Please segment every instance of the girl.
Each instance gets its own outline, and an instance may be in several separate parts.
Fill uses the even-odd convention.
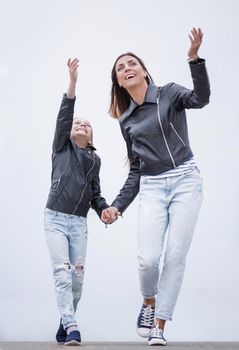
[[[57,120],[55,134],[53,143],[51,189],[48,198],[45,211],[45,232],[52,263],[58,305],[61,318],[60,325],[56,335],[57,342],[67,345],[80,345],[81,338],[75,317],[77,305],[81,297],[85,264],[87,241],[87,214],[90,207],[100,216],[103,209],[108,207],[105,200],[101,195],[99,175],[100,167],[100,158],[96,154],[92,139],[92,129],[90,123],[86,120],[73,118],[77,77],[78,59],[69,59],[68,63],[70,79],[69,86],[66,94],[64,94]]]

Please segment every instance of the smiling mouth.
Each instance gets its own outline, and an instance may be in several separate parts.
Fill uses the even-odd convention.
[[[87,132],[87,130],[83,128],[78,128],[77,127],[76,132],[81,131],[85,131],[86,134]]]
[[[133,74],[129,74],[131,75],[127,75],[125,78],[125,80],[129,80],[135,77],[135,75]]]

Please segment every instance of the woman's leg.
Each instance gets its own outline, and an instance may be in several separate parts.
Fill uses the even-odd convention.
[[[69,233],[68,216],[69,215],[47,209],[45,211],[45,230],[47,243],[51,259],[53,270],[53,274],[55,282],[55,287],[59,311],[61,316],[63,325],[65,329],[71,326],[77,325],[74,314],[72,286],[72,278],[71,265],[69,255],[69,239],[68,241]]]
[[[137,331],[140,336],[147,337],[150,329],[153,323],[154,315],[155,296],[158,292],[159,268],[159,264],[164,244],[164,239],[168,224],[168,202],[165,185],[166,184],[165,179],[159,179],[152,177],[144,177],[141,179],[139,196],[140,200],[139,205],[138,228],[138,263],[141,291],[144,298],[144,302],[137,323],[138,328]]]
[[[160,277],[155,316],[159,320],[171,320],[183,278],[185,266],[186,256],[188,252],[198,216],[202,201],[202,181],[199,173],[197,169],[181,176],[174,177],[168,180],[170,184],[171,192],[170,194],[171,198],[169,209],[169,227],[168,238],[163,269]]]

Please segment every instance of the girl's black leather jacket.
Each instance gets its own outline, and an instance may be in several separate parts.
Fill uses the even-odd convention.
[[[51,187],[46,206],[47,208],[68,214],[71,214],[86,217],[89,209],[91,206],[100,217],[102,210],[108,207],[105,200],[101,195],[99,174],[100,168],[100,158],[95,152],[95,147],[83,148],[79,148],[70,138],[70,134],[72,126],[74,110],[75,99],[70,99],[64,94],[57,120],[53,144],[52,164]]]

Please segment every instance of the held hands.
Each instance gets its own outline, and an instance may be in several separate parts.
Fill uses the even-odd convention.
[[[103,210],[101,216],[101,220],[106,224],[110,224],[115,222],[121,214],[116,207],[111,206]]]
[[[188,59],[191,60],[192,60],[198,57],[198,51],[201,45],[203,37],[203,34],[200,28],[196,29],[195,27],[191,30],[191,34],[188,35],[191,43],[191,45],[188,52]]]

